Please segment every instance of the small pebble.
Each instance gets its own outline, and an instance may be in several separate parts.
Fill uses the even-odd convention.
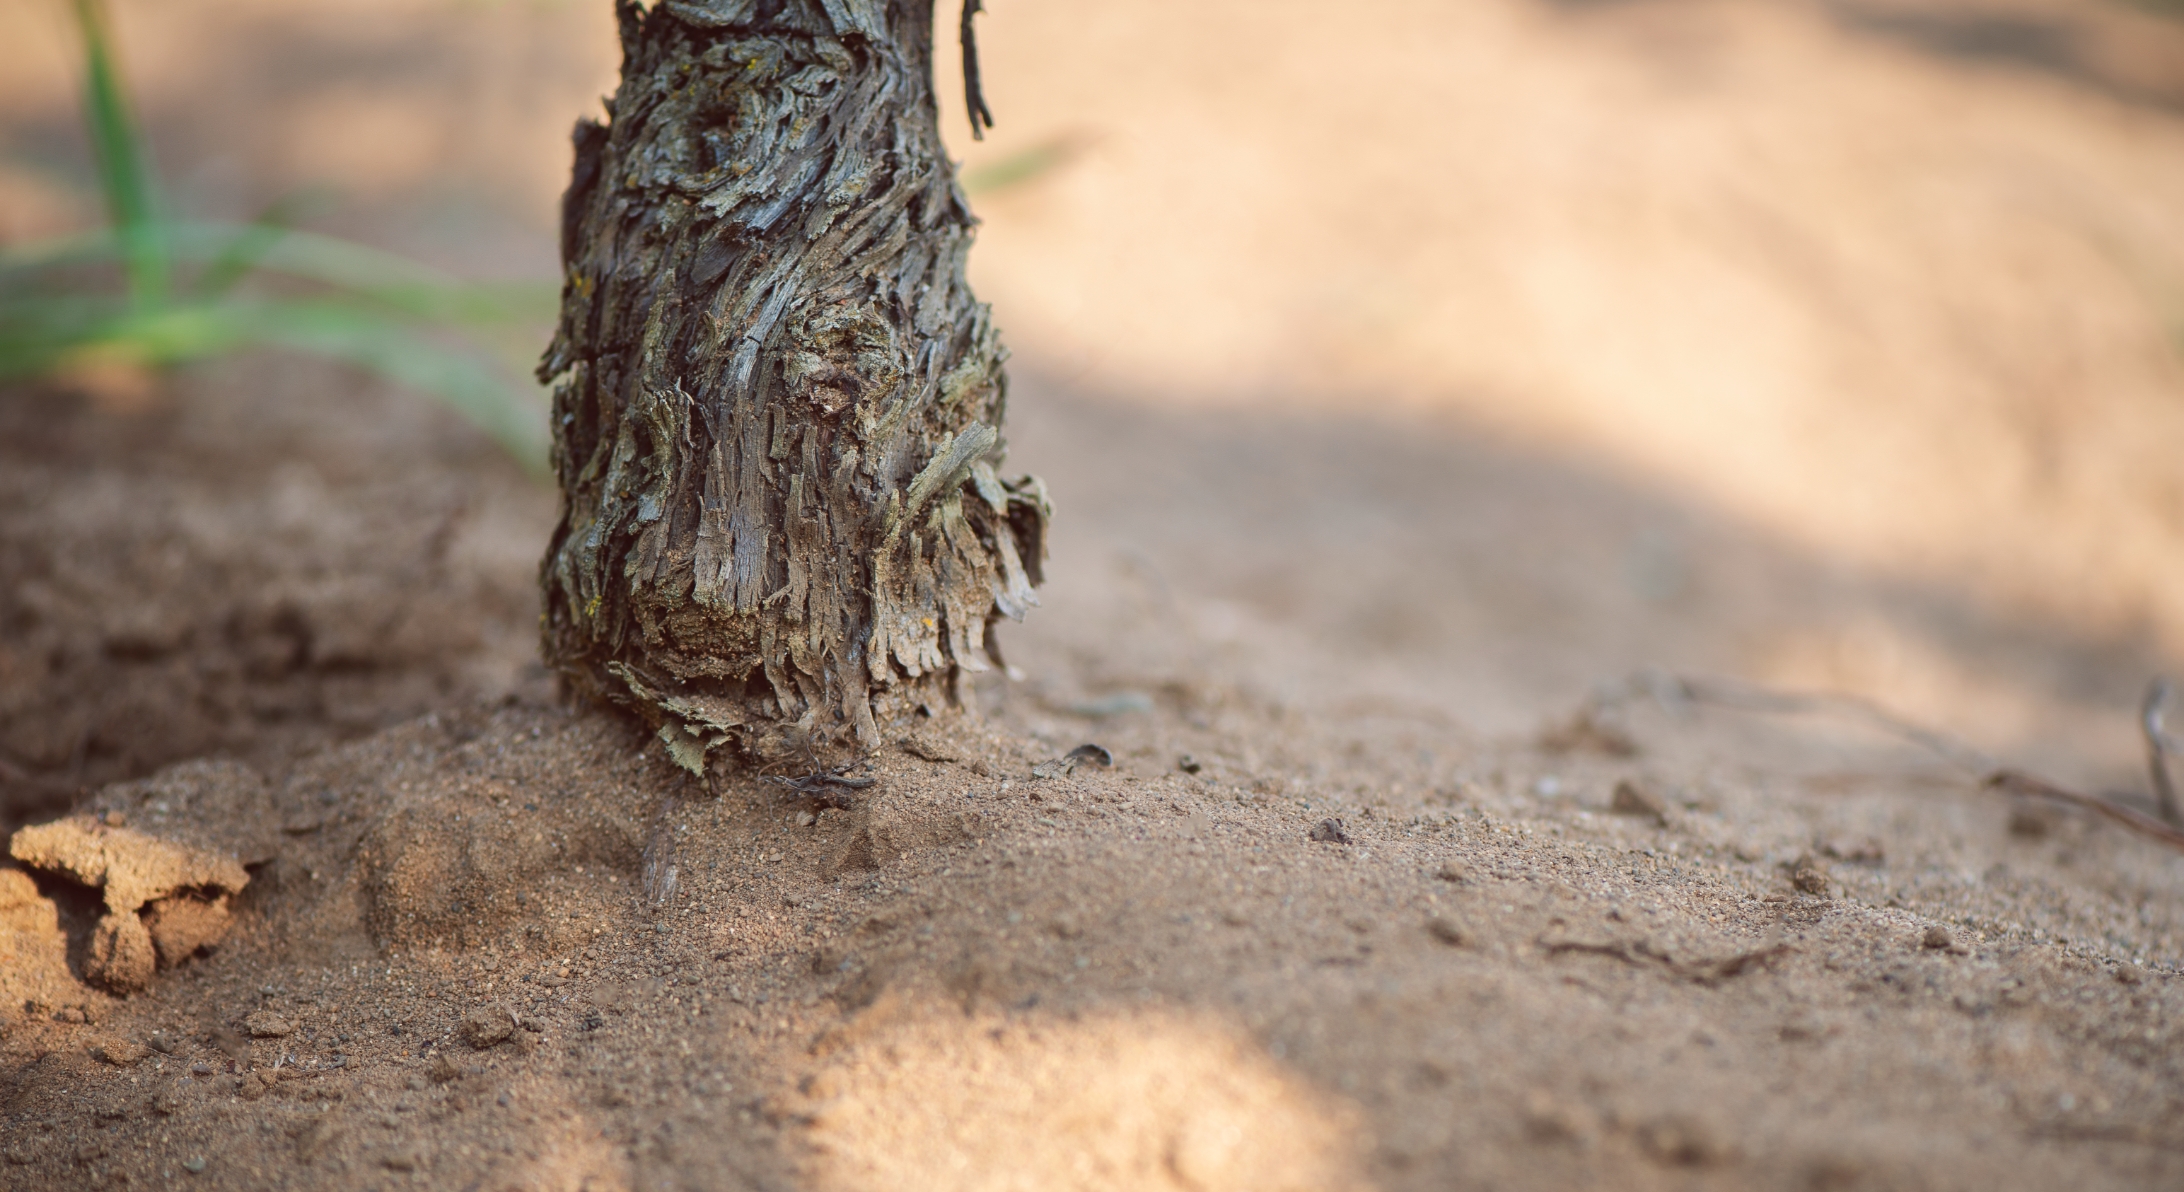
[[[1472,876],[1470,869],[1459,861],[1450,860],[1442,863],[1434,872],[1434,877],[1441,881],[1460,884],[1470,881]]]
[[[1955,936],[1949,928],[1940,924],[1935,924],[1928,927],[1922,936],[1921,943],[1924,948],[1938,950],[1953,950],[1957,945]]]
[[[201,1156],[192,1156],[184,1160],[183,1167],[193,1175],[202,1173],[207,1168],[207,1160]]]
[[[465,1041],[480,1050],[507,1040],[514,1028],[514,1021],[508,1011],[494,1004],[472,1008],[462,1016],[458,1029]]]
[[[106,1039],[92,1044],[88,1049],[92,1057],[113,1066],[124,1067],[137,1063],[148,1054],[148,1048],[129,1039]]]
[[[1427,919],[1426,929],[1433,938],[1446,945],[1453,947],[1462,947],[1471,942],[1471,934],[1463,925],[1454,920],[1438,916]]]
[[[1666,807],[1660,798],[1633,780],[1624,779],[1618,782],[1613,790],[1609,810],[1618,815],[1649,818],[1659,823],[1666,823]]]
[[[1317,842],[1347,845],[1353,843],[1342,820],[1335,818],[1329,818],[1322,821],[1308,832],[1308,839]]]
[[[1810,855],[1802,855],[1789,865],[1789,878],[1792,886],[1801,893],[1818,896],[1826,896],[1831,890],[1830,878],[1822,864]]]
[[[262,1038],[275,1037],[284,1037],[292,1033],[295,1028],[289,1020],[270,1010],[260,1010],[252,1013],[245,1018],[244,1027],[252,1037]]]

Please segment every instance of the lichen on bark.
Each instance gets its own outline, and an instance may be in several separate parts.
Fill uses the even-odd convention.
[[[963,274],[974,222],[940,140],[930,67],[931,0],[665,0],[651,9],[617,0],[625,62],[607,123],[580,122],[563,223],[564,293],[560,325],[539,371],[554,387],[554,462],[564,506],[542,567],[544,655],[577,693],[631,709],[653,723],[677,760],[692,770],[733,747],[767,758],[837,740],[870,750],[890,719],[959,702],[961,677],[999,659],[990,626],[1035,604],[1050,506],[1036,478],[1002,479],[1005,349]]]

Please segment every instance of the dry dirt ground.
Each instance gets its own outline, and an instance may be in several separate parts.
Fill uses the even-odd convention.
[[[1023,678],[982,681],[972,710],[897,727],[859,786],[815,800],[748,772],[698,785],[625,724],[562,706],[533,656],[532,572],[552,501],[442,411],[335,369],[258,357],[187,370],[145,393],[65,385],[0,391],[0,828],[75,812],[99,841],[141,831],[216,847],[252,864],[226,940],[121,998],[92,987],[101,895],[53,874],[0,867],[0,1188],[863,1188],[2179,1187],[2184,1173],[2184,857],[2083,815],[1979,790],[1960,771],[1842,720],[1764,719],[1678,698],[1646,665],[1861,689],[2006,757],[2146,807],[2130,717],[2141,683],[2177,656],[2161,549],[2177,514],[2157,438],[2179,395],[2158,308],[2086,282],[2071,252],[2011,256],[1993,293],[1819,271],[1805,299],[1905,304],[1870,372],[1813,374],[1853,388],[1816,447],[1788,432],[1821,398],[1767,387],[1765,370],[1645,395],[1669,429],[1619,449],[1589,364],[1497,371],[1495,352],[1669,351],[1680,315],[1593,277],[1621,244],[1632,278],[1666,241],[1599,223],[1585,189],[1516,171],[1538,202],[1433,216],[1526,261],[1575,236],[1529,314],[1435,307],[1494,330],[1467,362],[1388,363],[1411,312],[1283,358],[1284,294],[1251,237],[1206,216],[1207,244],[1108,263],[1038,257],[1178,159],[1114,132],[1047,177],[992,197],[990,288],[1022,324],[1010,462],[1048,477],[1061,505],[1045,607],[1003,637]],[[261,129],[207,192],[331,171],[361,193],[355,230],[507,272],[538,262],[564,116],[613,64],[583,6],[324,5],[348,26],[236,0],[142,9],[156,135]],[[1588,78],[1654,130],[1782,119],[1781,108],[1671,88],[1683,125],[1617,88],[1614,60],[1716,63],[1711,80],[1838,72],[1842,126],[1797,107],[1818,141],[1918,153],[1856,121],[1942,102],[2011,178],[2035,128],[2085,176],[2142,178],[2125,206],[2182,210],[2177,30],[2144,10],[1661,4],[1373,8],[1462,63],[1551,114]],[[1306,33],[1114,5],[1072,59],[1003,1],[993,21],[996,87],[1030,54],[1064,64],[1016,110],[1057,107],[1129,18],[1164,30],[1109,114],[1159,95],[1165,55],[1302,64]],[[1241,67],[1161,100],[1217,175],[1322,111]],[[1869,265],[1897,243],[1847,199],[1856,171],[1831,158],[1810,218],[1837,213],[1835,248]],[[2011,453],[1920,453],[1928,413],[2055,448],[2040,485]],[[1272,240],[1335,217],[1328,193],[1277,175],[1246,204]],[[1972,202],[1934,264],[2019,250],[2023,230]],[[65,138],[23,71],[8,75],[17,149]],[[1540,332],[1583,294],[1616,296],[1643,329]],[[1175,365],[1178,326],[1259,369],[1208,382]],[[494,109],[430,131],[384,117],[421,96]],[[1193,268],[1234,308],[1146,326],[1190,282]],[[1823,457],[1862,429],[1886,447],[1830,486]],[[2100,332],[2063,349],[2022,330],[2066,308]],[[1431,214],[1362,143],[1350,173]],[[1388,253],[1315,241],[1300,277]],[[2169,225],[2157,210],[2127,256],[2165,269]],[[1970,359],[1988,360],[1991,392],[1928,391]],[[1706,395],[1747,385],[1755,420],[1720,422]],[[22,226],[60,189],[12,174]],[[1867,499],[1899,501],[1907,529],[1866,534]],[[346,147],[285,117],[314,111],[360,131]],[[458,158],[479,167],[453,199],[428,176]],[[277,113],[241,80],[276,63]],[[1420,250],[1428,265],[1462,260],[1454,232]],[[1985,514],[1957,556],[1928,545]],[[1088,742],[1114,763],[1054,764]]]

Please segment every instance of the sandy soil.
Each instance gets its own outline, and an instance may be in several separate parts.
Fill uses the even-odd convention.
[[[252,863],[226,940],[121,998],[87,983],[110,898],[64,877],[0,867],[0,1187],[660,1188],[2165,1187],[2184,1181],[2184,858],[2090,818],[1985,792],[1933,759],[1837,721],[1754,719],[1622,681],[1648,665],[1865,691],[2009,758],[2145,807],[2130,710],[2169,652],[2175,376],[2161,309],[1978,185],[2071,186],[2131,218],[2126,260],[2177,261],[2178,30],[2141,10],[2067,5],[1901,7],[1658,4],[1378,8],[1331,32],[1280,6],[1251,30],[1219,4],[1154,19],[1128,3],[1071,19],[1002,3],[987,39],[1004,128],[973,162],[1083,132],[1061,169],[990,197],[982,283],[1020,327],[1012,464],[1045,474],[1062,502],[1046,606],[1003,639],[1025,678],[984,683],[969,714],[896,727],[864,786],[816,801],[747,773],[702,788],[619,721],[560,706],[534,659],[532,573],[552,502],[442,411],[334,369],[256,357],[184,372],[146,396],[48,387],[0,395],[0,828],[74,811],[92,840],[158,833]],[[159,31],[136,46],[167,153],[231,146],[194,200],[214,210],[313,176],[351,183],[347,228],[488,273],[543,268],[561,127],[613,64],[589,7],[205,3],[121,8]],[[16,161],[66,142],[57,77],[4,69]],[[1830,264],[1794,283],[1708,205],[1735,191]],[[66,219],[66,174],[10,168],[13,233]],[[1849,372],[1795,354],[1751,366],[1772,324]],[[1335,164],[1307,169],[1276,150],[1300,139],[1339,145]],[[1204,234],[1160,241],[1146,193]],[[1383,314],[1303,317],[1334,290]],[[2046,481],[2023,482],[2027,444],[2054,449]],[[1594,171],[1603,143],[1627,148],[1632,175]],[[1415,170],[1389,146],[1450,145]],[[1093,741],[1115,764],[1052,764]],[[1332,61],[1359,81],[1313,93]]]

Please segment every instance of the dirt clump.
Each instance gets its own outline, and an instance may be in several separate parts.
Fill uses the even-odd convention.
[[[119,993],[145,989],[158,969],[175,967],[225,936],[230,918],[228,901],[250,883],[249,873],[231,856],[116,825],[122,817],[110,812],[108,816],[80,816],[19,829],[10,840],[10,855],[23,864],[66,877],[102,892],[105,912],[94,927],[83,969],[88,980]]]

